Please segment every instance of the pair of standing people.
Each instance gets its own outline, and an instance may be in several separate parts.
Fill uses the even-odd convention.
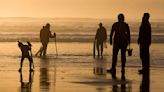
[[[112,29],[110,35],[110,45],[113,45],[113,51],[112,62],[112,66],[110,70],[107,70],[107,72],[112,73],[113,76],[111,77],[116,77],[116,70],[117,56],[120,49],[121,51],[121,55],[122,71],[121,69],[122,75],[123,80],[125,77],[125,72],[126,56],[126,52],[128,44],[130,46],[131,41],[130,30],[128,24],[124,22],[124,18],[125,19],[123,14],[119,14],[118,17],[118,22],[117,22],[112,25]],[[149,17],[150,17],[149,13],[144,13],[143,20],[142,18],[142,23],[140,27],[138,43],[140,47],[140,57],[142,62],[142,66],[143,68],[138,72],[141,74],[145,72],[149,71],[150,62],[149,57],[150,59],[149,52],[149,48],[151,44],[151,26],[149,22]],[[98,55],[99,57],[99,46],[101,46],[101,57],[103,53],[103,43],[106,42],[107,37],[106,30],[104,27],[103,28],[101,22],[100,25],[99,30],[98,28],[95,38],[96,42],[97,40],[97,45]],[[114,42],[113,39],[113,34],[114,36]]]
[[[46,56],[48,43],[49,43],[49,38],[55,38],[56,37],[56,33],[55,32],[52,36],[50,29],[50,25],[48,22],[45,27],[44,25],[43,27],[40,31],[40,41],[42,45],[39,50],[35,55],[38,56],[36,55],[40,54],[40,56]]]

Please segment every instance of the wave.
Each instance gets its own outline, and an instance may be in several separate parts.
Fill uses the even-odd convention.
[[[39,34],[29,34],[31,33],[27,34],[1,34],[0,32],[0,42],[14,42],[20,40],[25,41],[38,42],[40,41],[39,36]],[[96,35],[92,34],[61,34],[57,35],[57,42],[93,42],[94,40],[94,36]],[[164,37],[163,33],[162,35],[156,34],[158,35],[154,34],[152,36],[152,42],[155,43],[164,43]],[[131,41],[132,43],[136,43],[138,38],[138,35],[134,34],[131,37]],[[50,39],[51,42],[55,41],[53,40],[55,39]],[[108,39],[109,41],[109,37],[108,35]]]

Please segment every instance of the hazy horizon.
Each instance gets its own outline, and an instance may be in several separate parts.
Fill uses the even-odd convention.
[[[117,17],[115,18],[98,18],[84,17],[27,17],[21,16],[23,17],[0,17],[0,19],[63,19],[68,20],[66,19],[71,20],[69,19],[76,20],[80,19],[85,20],[101,20],[99,21],[103,20],[116,21],[117,21]],[[162,19],[159,18],[153,19],[151,17],[150,21],[153,22],[164,22],[164,19],[160,18]],[[125,21],[131,22],[129,21],[136,22],[140,22],[142,20],[142,16],[140,19],[126,19],[125,17]]]
[[[151,15],[151,19],[164,19],[164,13],[163,11],[164,1],[160,0],[132,0],[134,1],[129,0],[123,1],[125,0],[45,0],[47,1],[41,0],[28,0],[24,1],[20,0],[4,0],[6,1],[1,1],[0,6],[0,13],[1,11],[0,17],[26,17],[43,18],[47,17],[54,18],[96,18],[100,19],[102,18],[116,19],[118,14],[123,12],[127,20],[138,20],[142,18],[144,12],[149,12]]]

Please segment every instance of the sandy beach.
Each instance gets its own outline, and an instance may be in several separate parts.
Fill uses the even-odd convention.
[[[146,79],[144,76],[138,74],[138,69],[141,68],[139,56],[138,47],[136,44],[132,44],[134,52],[132,57],[127,57],[126,77],[126,80],[121,80],[120,57],[118,61],[117,70],[117,80],[112,79],[110,74],[106,73],[106,69],[110,68],[111,64],[111,56],[112,54],[110,45],[105,51],[105,57],[102,59],[93,59],[92,54],[92,43],[58,43],[58,50],[60,56],[56,57],[54,43],[50,43],[49,45],[47,58],[34,57],[35,71],[33,72],[29,72],[28,62],[26,59],[24,62],[22,73],[19,73],[18,70],[20,66],[20,51],[15,42],[0,42],[0,48],[4,48],[0,52],[0,82],[0,91],[3,92],[67,92],[97,92],[153,92],[162,92],[164,89],[163,87],[164,83],[163,75],[164,77],[164,69],[163,56],[164,48],[163,44],[153,44],[151,48],[151,66],[150,75],[146,75]],[[39,43],[33,43],[33,53],[34,55],[41,45]],[[140,91],[145,89],[147,91]]]

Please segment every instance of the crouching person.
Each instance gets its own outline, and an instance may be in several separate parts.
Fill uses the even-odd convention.
[[[33,71],[34,70],[34,66],[33,61],[31,48],[32,46],[30,42],[27,42],[27,45],[24,45],[22,42],[18,41],[18,46],[20,49],[22,53],[20,67],[19,72],[23,71],[22,70],[22,67],[24,59],[27,58],[28,58],[28,59],[30,63],[29,62],[30,71]]]

